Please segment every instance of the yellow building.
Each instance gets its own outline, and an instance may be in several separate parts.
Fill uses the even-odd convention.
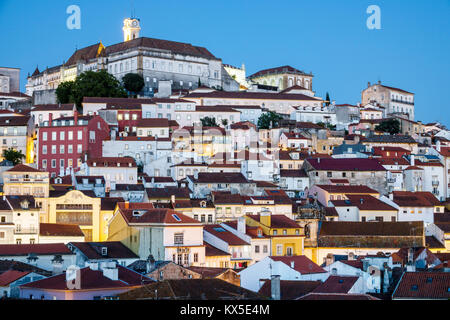
[[[104,242],[108,240],[108,227],[109,223],[113,216],[116,207],[118,202],[124,202],[124,198],[101,198],[100,222],[99,231],[100,242]]]
[[[262,228],[264,235],[271,237],[271,256],[283,256],[304,255],[304,234],[302,228],[294,221],[283,215],[273,215],[268,212],[263,212],[258,215],[245,215],[247,225]]]
[[[109,224],[108,241],[120,241],[126,246],[143,259],[147,259],[150,254],[157,260],[173,261],[173,262],[186,267],[191,266],[204,266],[205,262],[205,247],[203,241],[203,225],[197,221],[171,209],[155,209],[151,203],[135,203],[123,202],[117,204],[114,215]]]
[[[47,200],[47,210],[43,217],[41,215],[41,222],[46,223],[52,223],[76,225],[80,226],[81,229],[85,236],[86,241],[92,241],[97,242],[101,241],[103,231],[101,228],[104,224],[103,219],[105,222],[105,217],[109,216],[107,211],[104,216],[101,215],[101,198],[96,197],[92,191],[84,191],[72,190],[70,191],[54,191]]]

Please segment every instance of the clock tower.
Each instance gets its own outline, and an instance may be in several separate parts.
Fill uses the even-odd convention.
[[[124,35],[124,42],[125,42],[139,38],[139,34],[141,29],[140,26],[140,20],[135,18],[128,18],[124,20],[124,25],[123,29]]]

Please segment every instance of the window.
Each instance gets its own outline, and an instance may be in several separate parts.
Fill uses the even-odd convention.
[[[42,150],[42,154],[45,154],[43,155],[47,154],[47,146],[45,145],[43,145]]]
[[[73,140],[73,131],[69,131],[68,134],[68,140]]]
[[[126,120],[130,120],[130,114],[129,113],[125,113],[124,115],[124,119]]]
[[[52,145],[52,154],[56,154],[56,145]]]
[[[79,144],[77,146],[77,153],[81,154],[82,152],[82,146],[83,145]]]
[[[287,235],[287,230],[285,228],[283,231],[283,235]]]
[[[60,145],[60,154],[64,154],[65,152],[65,146],[64,145]]]
[[[42,168],[45,169],[47,168],[47,160],[43,160],[42,163]]]
[[[47,141],[48,138],[47,133],[48,132],[43,132],[43,133],[42,137],[43,141]]]
[[[255,253],[260,253],[260,247],[261,246],[257,245],[255,247]]]
[[[83,133],[80,129],[77,133],[77,136],[78,140],[82,140],[82,137]]]
[[[56,141],[57,139],[57,132],[52,132],[52,141]]]
[[[197,263],[198,261],[198,253],[194,253],[194,262]]]
[[[273,235],[277,235],[277,230],[274,230],[273,233]]]
[[[208,223],[213,223],[213,216],[212,215],[208,215]]]
[[[177,245],[183,245],[184,241],[184,234],[182,233],[175,233],[174,236],[174,244]]]
[[[51,166],[52,168],[56,168],[56,159],[52,159],[51,162]]]
[[[263,247],[263,253],[268,253],[268,247],[269,246],[265,245]]]
[[[64,168],[65,167],[65,163],[64,159],[60,159],[60,168]]]
[[[60,140],[64,141],[65,139],[65,133],[66,132],[62,131],[60,133]]]
[[[276,248],[276,255],[279,256],[283,254],[283,245],[277,245]]]
[[[332,177],[332,172],[327,172],[327,177]]]
[[[68,153],[71,154],[73,153],[73,145],[68,145]]]

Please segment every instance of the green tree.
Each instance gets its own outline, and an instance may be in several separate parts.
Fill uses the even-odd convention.
[[[390,119],[383,121],[378,125],[375,128],[376,131],[380,131],[389,133],[390,134],[396,134],[400,132],[400,122],[396,119]]]
[[[65,104],[70,103],[74,103],[74,99],[72,93],[75,81],[68,81],[66,82],[62,82],[58,87],[56,90],[56,94],[58,102],[58,103]]]
[[[198,87],[201,87],[202,85],[200,78],[199,76],[198,81]]]
[[[15,165],[22,163],[22,159],[26,158],[25,157],[25,155],[21,152],[23,151],[12,149],[14,148],[8,148],[10,149],[5,149],[3,152],[3,156],[6,160],[10,161]]]
[[[274,127],[278,125],[279,121],[283,118],[281,116],[274,112],[270,111],[271,112],[263,113],[258,120],[258,128],[261,129],[269,129],[270,127]]]
[[[216,119],[213,117],[206,117],[199,120],[202,122],[202,126],[209,127],[216,127],[220,126],[216,123]]]
[[[326,94],[326,106],[329,106],[330,104],[330,97],[328,91]]]
[[[223,119],[222,121],[222,125],[225,126],[229,125],[228,124],[228,120],[227,119]]]
[[[99,71],[88,71],[81,74],[77,77],[70,92],[71,92],[69,96],[73,98],[68,102],[76,103],[77,107],[81,110],[83,97],[127,97],[126,91],[116,78],[105,70],[101,70]]]
[[[144,88],[145,84],[144,79],[141,75],[134,73],[129,73],[124,76],[122,80],[123,82],[124,88],[130,92],[135,94],[136,95]]]

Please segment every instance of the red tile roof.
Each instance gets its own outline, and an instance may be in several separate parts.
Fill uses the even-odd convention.
[[[251,78],[260,77],[262,76],[274,74],[280,74],[289,73],[305,75],[306,73],[302,71],[287,65],[286,65],[284,66],[283,66],[272,68],[261,70],[257,72],[250,76],[248,77]]]
[[[354,222],[332,221],[323,221],[320,230],[320,237],[325,236],[393,236],[400,237],[404,236],[411,237],[423,236],[424,232],[423,221],[411,222]]]
[[[316,288],[323,282],[319,281],[294,281],[280,280],[281,300],[293,300],[313,291]],[[266,280],[263,285],[258,292],[258,293],[271,298],[271,280]]]
[[[402,207],[428,207],[439,206],[443,205],[432,193],[428,192],[421,192],[399,191],[393,191],[393,202]]]
[[[73,254],[66,245],[62,243],[57,244],[8,244],[0,245],[0,256],[26,256],[31,253],[39,255],[44,255],[67,254]]]
[[[126,203],[120,203],[118,204],[120,212],[125,220],[129,224],[190,224],[201,225],[200,222],[185,215],[179,212],[169,209],[154,209],[151,203],[128,203],[128,210],[126,207]],[[141,213],[139,215],[135,215],[132,213],[138,211]]]
[[[324,190],[329,193],[334,194],[338,193],[340,194],[344,193],[345,194],[379,194],[379,192],[364,185],[315,185],[318,187],[323,190]]]
[[[85,236],[78,225],[56,224],[44,223],[40,223],[40,236],[50,236],[77,237],[83,237]]]
[[[318,159],[309,159],[304,160],[309,162],[314,169],[318,170],[341,171],[387,171],[376,159],[358,159],[354,158],[348,159],[338,159],[334,158]]]
[[[293,269],[302,274],[326,273],[328,272],[321,267],[316,264],[307,257],[302,255],[303,256],[269,256],[274,261],[278,261],[283,263],[290,267],[294,265]]]
[[[366,294],[350,294],[344,293],[346,294],[332,293],[309,293],[304,296],[299,298],[298,300],[316,300],[314,301],[323,300],[381,300],[379,299],[374,297]]]
[[[95,290],[132,287],[143,285],[143,279],[147,280],[146,283],[152,281],[151,279],[123,266],[117,265],[118,271],[118,280],[112,280],[104,276],[102,271],[98,270],[92,270],[88,267],[80,269],[82,282],[80,280],[81,290]],[[26,284],[21,286],[21,288],[35,288],[47,290],[71,290],[67,287],[66,274],[63,273],[58,275]]]
[[[19,164],[8,170],[6,171],[9,172],[44,172],[39,170],[23,164]]]
[[[158,49],[175,53],[192,56],[203,57],[207,59],[211,59],[218,60],[215,56],[204,47],[194,46],[188,43],[179,42],[150,38],[142,37],[139,38],[109,46],[105,50],[107,55],[140,47],[147,48]]]
[[[112,241],[107,242],[72,242],[68,245],[74,247],[78,249],[84,256],[90,260],[94,260],[101,259],[99,260],[108,259],[138,259],[139,257],[127,247],[122,243],[118,241]],[[107,248],[107,252],[106,256],[102,255],[102,248]]]
[[[352,204],[356,206],[359,210],[376,211],[393,211],[397,212],[397,209],[382,201],[370,195],[351,195],[349,194],[345,196],[349,199]]]
[[[0,275],[0,287],[4,287],[8,286],[13,282],[20,279],[25,276],[32,272],[30,271],[21,271],[13,270],[9,270],[2,273]]]
[[[250,244],[235,235],[229,231],[228,231],[218,224],[214,224],[216,225],[205,225],[204,228],[204,232],[207,232],[220,239],[227,243],[231,246],[235,246],[250,245]]]
[[[293,220],[282,214],[277,214],[279,215],[271,215],[271,223],[270,228],[300,228],[299,224]],[[257,215],[246,215],[250,218],[258,222],[260,222],[260,216],[259,214]]]
[[[442,299],[446,300],[450,299],[450,273],[446,272],[405,272],[401,278],[392,296],[393,299]]]
[[[349,292],[359,278],[352,276],[329,276],[328,279],[315,289],[312,293],[349,293]]]
[[[95,163],[95,167],[118,167],[118,163],[122,167],[137,167],[136,163],[134,159],[130,157],[103,157],[99,158],[94,158],[87,160],[87,165],[90,167],[94,167],[94,163]]]
[[[205,248],[205,256],[209,257],[214,256],[231,256],[231,254],[223,251],[211,245],[206,242],[204,242]]]

